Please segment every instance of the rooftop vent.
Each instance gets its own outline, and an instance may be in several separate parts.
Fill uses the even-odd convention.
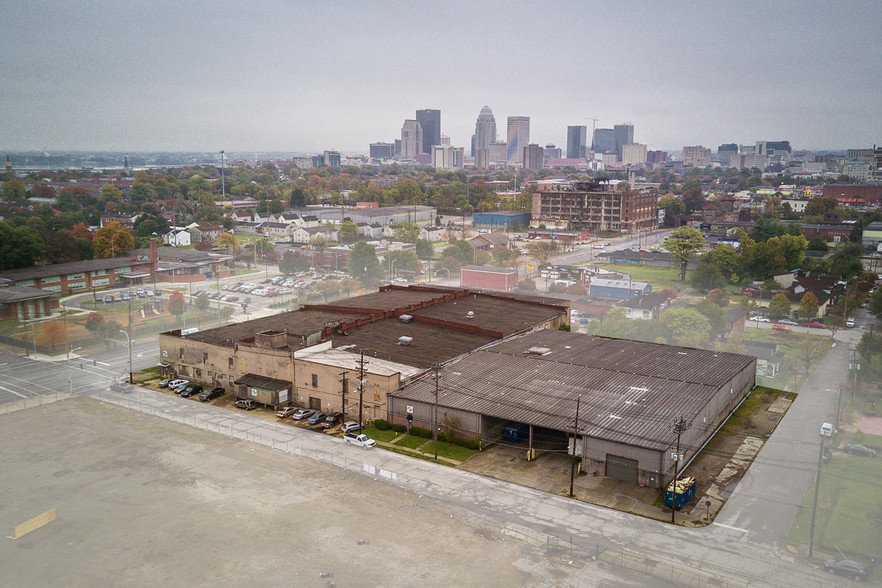
[[[475,315],[474,311],[468,311],[466,317],[468,319],[472,319],[476,316]]]
[[[546,355],[551,352],[550,348],[540,347],[532,347],[527,350],[527,354],[540,355]]]
[[[401,336],[398,340],[398,344],[404,346],[408,346],[412,343],[413,339],[412,337],[406,336]]]
[[[399,316],[400,320],[400,321],[404,323],[408,323],[412,321],[413,317],[407,314],[403,314]]]

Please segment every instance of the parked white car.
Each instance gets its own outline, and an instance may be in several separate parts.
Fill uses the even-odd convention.
[[[748,318],[751,321],[768,323],[772,322],[768,318],[760,316],[756,316]]]

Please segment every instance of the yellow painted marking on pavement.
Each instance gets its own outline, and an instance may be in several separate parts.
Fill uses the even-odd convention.
[[[7,537],[11,539],[17,539],[51,522],[55,520],[56,516],[55,507],[15,527],[13,535]]]

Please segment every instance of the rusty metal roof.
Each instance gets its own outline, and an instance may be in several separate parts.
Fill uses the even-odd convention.
[[[550,330],[541,330],[498,342],[449,364],[440,370],[439,406],[479,413],[508,421],[520,422],[557,430],[572,431],[575,423],[576,401],[580,396],[579,432],[583,435],[660,450],[669,447],[675,436],[670,425],[679,417],[691,418],[699,413],[722,385],[745,369],[755,370],[755,357],[634,341],[610,339]],[[434,403],[434,381],[430,374],[395,392],[391,396],[427,403]]]

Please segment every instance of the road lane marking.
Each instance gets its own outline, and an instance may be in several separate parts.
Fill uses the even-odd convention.
[[[27,396],[13,390],[7,388],[3,386],[0,386],[0,390],[3,390],[9,392],[18,396],[22,398],[28,398]]]
[[[12,536],[8,536],[9,539],[17,539],[55,520],[56,516],[55,508],[53,508],[44,512],[21,524],[16,526]]]
[[[749,533],[749,530],[732,526],[716,522],[713,523],[713,525],[719,526],[728,529],[738,531],[745,533]]]

